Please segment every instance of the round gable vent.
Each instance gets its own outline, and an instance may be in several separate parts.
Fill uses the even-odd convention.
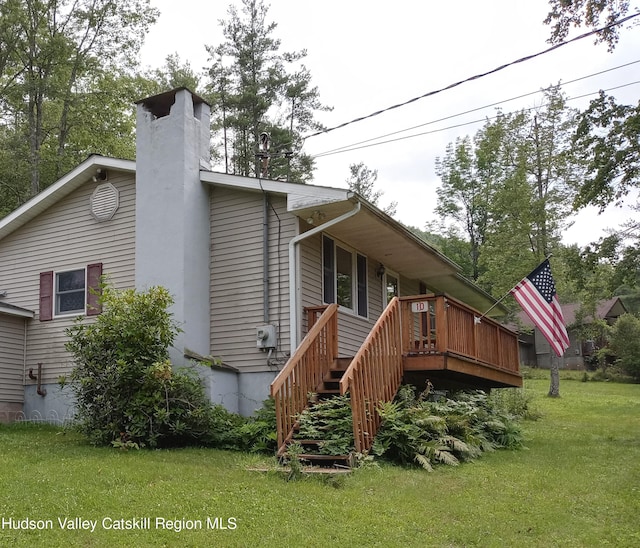
[[[97,186],[91,197],[91,213],[96,220],[101,222],[111,220],[119,206],[119,191],[110,183],[104,183]]]

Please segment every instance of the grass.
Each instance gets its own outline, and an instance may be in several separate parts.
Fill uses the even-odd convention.
[[[347,478],[308,478],[289,483],[276,473],[259,474],[246,469],[270,462],[262,457],[205,449],[124,452],[90,447],[77,434],[45,426],[20,425],[0,428],[0,524],[8,518],[53,520],[53,528],[36,532],[0,528],[0,546],[246,546],[311,547],[332,545],[402,547],[505,546],[640,546],[640,385],[561,380],[561,399],[547,399],[548,379],[527,380],[526,388],[543,416],[539,421],[525,423],[527,450],[489,453],[478,461],[454,468],[440,467],[433,473],[387,465],[364,467]],[[100,522],[105,518],[130,520],[136,517],[151,517],[150,530],[106,530]],[[155,526],[157,518],[202,521],[203,529],[179,531]],[[98,521],[95,532],[61,529],[57,520],[67,517]],[[225,525],[237,524],[235,529],[207,528],[206,519]]]

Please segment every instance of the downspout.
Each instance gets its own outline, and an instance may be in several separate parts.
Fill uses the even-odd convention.
[[[268,248],[269,242],[269,229],[268,225],[269,205],[267,193],[263,191],[263,320],[265,325],[269,324],[269,252]]]
[[[298,316],[298,300],[299,280],[297,274],[297,265],[298,261],[297,250],[297,244],[303,240],[325,230],[330,227],[340,223],[345,220],[356,215],[361,210],[361,203],[358,201],[353,209],[327,222],[297,236],[291,239],[289,243],[289,291],[290,313],[290,338],[291,354],[297,348],[299,341],[298,342],[300,324],[300,320]]]

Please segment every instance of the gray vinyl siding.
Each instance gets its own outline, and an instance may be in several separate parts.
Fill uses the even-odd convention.
[[[274,369],[267,366],[267,354],[256,348],[256,328],[264,324],[263,239],[263,217],[264,207],[263,194],[217,187],[212,189],[210,202],[211,214],[211,354],[225,363],[246,372],[264,371]],[[289,305],[288,242],[296,233],[296,218],[286,212],[286,202],[284,197],[269,195],[270,205],[268,209],[269,294],[268,309],[269,323],[278,326],[279,342],[277,353],[271,358],[278,358],[289,352]]]
[[[23,384],[25,340],[25,326],[26,322],[24,318],[0,314],[0,404],[9,402],[22,403],[24,396]]]
[[[43,362],[43,383],[57,382],[59,376],[68,374],[72,366],[71,358],[64,349],[66,338],[65,329],[73,324],[73,317],[61,317],[45,322],[39,322],[39,273],[47,271],[60,271],[84,268],[90,263],[103,262],[103,272],[115,288],[133,287],[135,272],[135,218],[135,185],[132,175],[110,172],[109,182],[117,188],[120,194],[119,209],[110,221],[97,222],[90,213],[90,198],[97,184],[90,181],[0,241],[0,286],[7,291],[11,304],[36,311],[36,318],[28,323],[27,344],[27,370]]]

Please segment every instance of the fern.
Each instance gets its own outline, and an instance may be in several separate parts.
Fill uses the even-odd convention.
[[[415,461],[423,468],[428,471],[431,472],[433,471],[433,467],[429,458],[426,456],[422,454],[418,453],[416,453],[415,457]]]
[[[461,462],[474,460],[486,451],[492,451],[498,447],[516,448],[522,438],[517,422],[490,400],[487,394],[481,391],[461,392],[450,398],[440,398],[436,401],[428,401],[421,397],[415,398],[415,390],[402,387],[394,403],[380,403],[377,409],[382,419],[382,425],[373,444],[372,453],[392,461],[404,464],[414,463],[429,471],[437,464],[456,466]]]
[[[352,415],[349,396],[345,395],[322,400],[302,412],[298,417],[299,429],[297,438],[303,440],[314,440],[322,442],[318,447],[320,454],[329,455],[343,455],[352,452],[355,446],[353,431]]]

